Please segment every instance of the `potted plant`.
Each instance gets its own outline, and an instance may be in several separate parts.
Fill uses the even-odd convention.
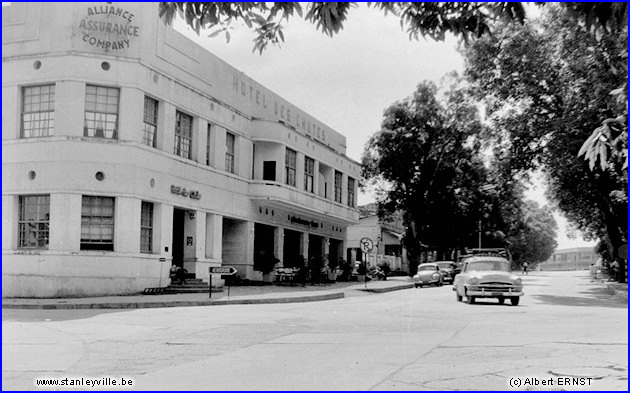
[[[345,282],[350,281],[350,277],[352,276],[353,268],[352,262],[344,260],[345,259],[340,258],[338,263],[338,267],[340,271],[340,273],[337,277],[339,281],[343,281]]]
[[[260,270],[263,274],[263,281],[271,283],[274,279],[274,275],[273,273],[276,266],[280,261],[273,253],[264,253],[260,259]]]
[[[328,279],[330,282],[334,282],[337,280],[339,261],[334,259],[330,259],[332,260],[329,260],[327,265],[328,267]]]

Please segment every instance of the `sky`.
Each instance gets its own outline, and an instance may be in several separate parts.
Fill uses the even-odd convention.
[[[462,74],[465,62],[457,49],[457,40],[451,36],[441,43],[430,40],[411,40],[401,27],[398,19],[390,15],[385,17],[382,12],[368,8],[363,4],[351,11],[342,31],[331,38],[316,30],[314,25],[296,18],[284,24],[285,41],[280,47],[270,46],[261,54],[252,52],[254,33],[244,26],[234,25],[228,44],[223,34],[209,38],[209,31],[197,35],[180,20],[175,23],[175,28],[220,58],[347,137],[347,156],[359,162],[365,144],[371,135],[379,130],[384,108],[411,95],[418,83],[428,79],[437,84],[446,73],[453,71]],[[569,239],[566,234],[566,220],[558,214],[554,214],[559,225],[558,249],[585,246],[593,246],[595,242],[584,242],[578,234],[577,239]],[[528,198],[547,205],[542,182],[538,179],[527,194]],[[359,193],[358,201],[360,205],[373,202],[372,194]]]

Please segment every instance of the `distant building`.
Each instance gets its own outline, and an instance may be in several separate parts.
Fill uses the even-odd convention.
[[[598,256],[594,251],[594,247],[579,247],[555,251],[548,260],[539,265],[542,270],[588,270],[591,264],[597,262]]]
[[[372,251],[364,256],[369,266],[372,266],[387,262],[392,270],[397,270],[408,271],[408,267],[406,251],[402,243],[402,239],[405,231],[400,214],[395,214],[389,219],[382,219],[378,217],[375,204],[369,204],[358,208],[360,212],[359,223],[347,227],[346,247],[346,257],[350,262],[363,261],[364,255],[360,247],[360,240],[363,238],[368,238],[372,240],[374,247]]]

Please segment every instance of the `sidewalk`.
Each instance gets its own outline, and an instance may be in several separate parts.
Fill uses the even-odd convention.
[[[108,296],[83,298],[64,298],[46,299],[24,298],[2,298],[2,309],[123,309],[146,308],[179,307],[205,306],[239,304],[262,304],[304,302],[328,300],[354,296],[366,295],[370,293],[382,293],[397,290],[413,288],[413,284],[408,277],[391,277],[386,281],[370,281],[366,284],[354,282],[338,283],[320,285],[290,286],[269,285],[265,286],[245,286],[231,287],[228,294],[228,287],[224,288],[222,292],[217,293],[213,292],[210,299],[208,293],[149,295]]]

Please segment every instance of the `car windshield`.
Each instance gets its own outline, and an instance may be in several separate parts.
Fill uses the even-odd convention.
[[[422,266],[422,265],[418,267],[418,271],[424,271],[437,270],[437,267],[433,265],[428,265]]]
[[[453,264],[450,262],[438,262],[437,264],[440,268],[441,269],[451,269],[453,268]]]
[[[503,271],[508,272],[510,271],[509,267],[509,263],[507,261],[485,260],[470,262],[467,267],[467,271]]]

